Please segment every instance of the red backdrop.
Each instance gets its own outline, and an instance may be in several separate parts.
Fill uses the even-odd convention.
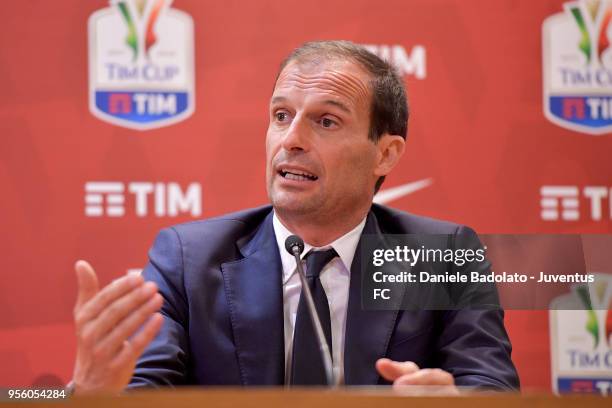
[[[156,216],[152,210],[154,196],[149,196],[149,212],[142,217],[135,214],[135,196],[126,194],[124,217],[87,217],[85,211],[85,183],[95,181],[178,183],[184,192],[191,183],[201,184],[202,218],[267,203],[264,179],[264,148],[268,102],[278,64],[291,49],[308,40],[345,38],[361,44],[397,46],[409,55],[417,47],[423,47],[425,76],[405,75],[411,109],[407,150],[402,162],[384,184],[385,189],[428,178],[432,184],[388,203],[398,209],[467,224],[482,233],[609,233],[612,229],[608,195],[603,200],[603,216],[598,221],[589,215],[589,201],[579,194],[580,218],[576,221],[541,219],[541,186],[612,187],[611,135],[594,136],[561,128],[544,118],[542,98],[542,23],[546,17],[562,11],[563,0],[398,0],[220,1],[176,0],[171,6],[192,16],[194,26],[195,110],[189,118],[170,126],[141,132],[107,123],[91,115],[88,103],[88,17],[109,4],[104,0],[0,2],[0,52],[0,218],[3,279],[0,288],[0,385],[13,386],[48,381],[40,378],[50,374],[65,382],[71,375],[75,343],[71,320],[76,288],[73,266],[76,259],[87,259],[94,265],[104,283],[146,263],[146,252],[159,228],[194,218],[189,214]],[[525,388],[551,389],[547,311],[508,311],[506,322],[514,347],[513,357]]]

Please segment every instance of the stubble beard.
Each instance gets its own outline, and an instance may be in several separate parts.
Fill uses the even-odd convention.
[[[283,218],[288,220],[290,219],[298,221],[308,221],[313,222],[318,220],[326,211],[324,205],[325,204],[324,195],[320,193],[302,197],[304,198],[297,197],[297,193],[275,190],[274,187],[270,187],[269,198],[275,211]]]

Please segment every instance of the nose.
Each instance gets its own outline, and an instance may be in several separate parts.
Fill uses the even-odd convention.
[[[301,115],[297,115],[292,121],[285,134],[282,140],[282,147],[287,151],[308,151],[309,149],[310,138],[309,133],[310,130],[307,121]]]

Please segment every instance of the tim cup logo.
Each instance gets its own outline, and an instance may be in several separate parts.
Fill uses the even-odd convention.
[[[612,6],[609,0],[580,0],[564,3],[562,12],[552,15],[545,20],[542,27],[543,43],[543,91],[545,116],[554,123],[565,128],[589,134],[597,135],[612,132],[612,23]]]
[[[572,287],[571,292],[557,297],[551,302],[550,321],[552,384],[555,391],[559,393],[599,393],[606,395],[612,394],[612,309],[612,275],[603,273],[594,273],[595,281],[587,285],[576,285]]]
[[[165,126],[184,120],[194,112],[193,22],[189,14],[169,7],[173,0],[111,0],[109,7],[97,11],[89,17],[89,100],[90,112],[101,120],[132,129],[143,130]]]
[[[588,316],[584,328],[592,337],[593,343],[593,349],[597,349],[603,341],[603,346],[610,348],[610,339],[612,335],[612,310],[609,309],[611,296],[609,292],[612,287],[606,280],[600,280],[591,286],[578,286],[574,288],[583,305]]]

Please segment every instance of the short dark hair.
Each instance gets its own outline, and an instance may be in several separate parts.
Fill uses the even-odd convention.
[[[308,42],[293,50],[281,63],[276,79],[287,65],[293,61],[299,62],[347,58],[355,62],[371,75],[370,86],[372,93],[370,120],[369,138],[376,144],[384,133],[399,135],[406,139],[409,112],[405,88],[403,82],[392,65],[375,55],[364,47],[349,41],[337,40]],[[377,181],[374,192],[377,192],[384,181],[385,177],[381,176]]]

